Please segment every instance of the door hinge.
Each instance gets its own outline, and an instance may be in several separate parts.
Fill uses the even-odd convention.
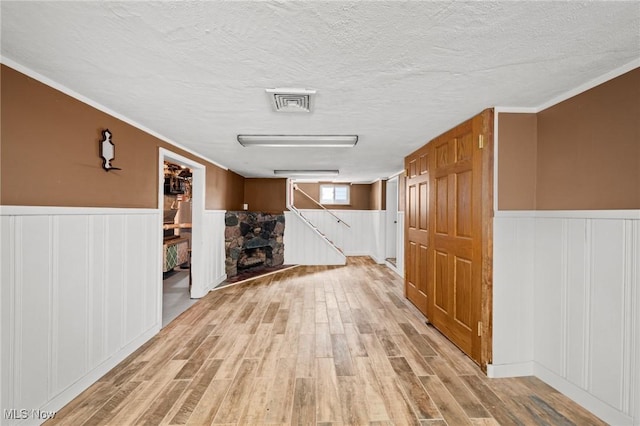
[[[477,334],[479,337],[482,336],[482,322],[479,321],[478,323]]]
[[[484,135],[480,134],[478,138],[478,145],[479,149],[483,149],[485,144],[485,142]]]

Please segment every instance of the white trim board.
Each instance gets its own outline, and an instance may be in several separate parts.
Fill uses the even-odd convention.
[[[640,58],[637,58],[611,71],[580,85],[573,89],[553,98],[537,107],[537,112],[542,111],[593,88],[608,81],[618,77],[636,68],[640,67]]]
[[[504,378],[517,377],[532,376],[534,373],[534,369],[533,360],[528,362],[517,363],[509,364],[487,364],[487,376],[490,378]]]
[[[535,107],[500,106],[495,106],[494,109],[495,114],[502,113],[538,113],[598,86],[637,68],[640,67],[640,58],[637,58],[619,67],[565,92]]]
[[[191,298],[200,298],[207,294],[210,284],[205,283],[204,235],[203,237],[206,188],[206,165],[180,155],[170,150],[160,147],[158,151],[158,209],[164,209],[164,162],[171,162],[191,168],[192,172],[192,221],[191,256],[191,287],[190,292]],[[163,247],[161,233],[159,233],[158,254],[160,262],[162,261]],[[158,229],[162,229],[162,218],[159,218]],[[162,290],[162,280],[159,284]],[[160,302],[160,313],[162,300]]]
[[[69,207],[47,206],[8,206],[4,205],[0,207],[0,216],[39,216],[62,215],[135,215],[158,214],[161,212],[157,209],[137,208],[113,208],[91,207]]]
[[[626,220],[640,220],[640,210],[634,210],[631,209],[627,210],[531,210],[513,211],[505,210],[495,211],[494,217],[499,218],[536,218],[559,219],[608,219],[617,220],[621,219]]]

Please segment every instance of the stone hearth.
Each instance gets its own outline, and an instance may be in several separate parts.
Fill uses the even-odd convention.
[[[268,267],[282,265],[284,261],[284,248],[283,239],[285,224],[284,214],[275,215],[261,212],[230,211],[225,214],[225,224],[226,272],[228,277],[235,276],[239,271],[262,266]]]

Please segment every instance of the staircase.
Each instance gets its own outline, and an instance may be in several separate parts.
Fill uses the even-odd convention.
[[[346,264],[346,257],[343,250],[339,247],[331,240],[308,218],[293,205],[293,192],[298,191],[305,196],[310,199],[328,213],[337,218],[338,222],[342,223],[346,226],[350,226],[339,218],[299,188],[292,182],[288,180],[287,203],[287,207],[292,214],[297,217],[306,229],[312,231],[313,237],[309,236],[308,231],[300,231],[308,236],[307,244],[318,244],[325,247],[317,247],[311,248],[301,245],[297,247],[297,250],[308,251],[321,251],[325,253],[319,257],[326,259],[326,263],[319,264]],[[318,264],[313,259],[312,263],[302,262],[298,260],[294,263]],[[302,255],[300,257],[304,258],[306,256]]]
[[[326,241],[330,245],[339,252],[344,255],[344,251],[339,247],[332,241],[315,225],[303,214],[294,206],[292,205],[288,208],[297,215],[310,227]]]

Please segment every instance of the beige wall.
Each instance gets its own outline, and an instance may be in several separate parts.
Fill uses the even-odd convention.
[[[286,179],[278,178],[246,178],[244,182],[244,202],[248,204],[248,210],[275,213],[280,213],[286,210]]]
[[[640,69],[636,69],[536,114],[499,114],[498,168],[498,201],[500,210],[581,210],[640,209]]]
[[[538,131],[536,207],[541,210],[552,209],[568,210],[593,209],[640,209],[640,67],[559,104],[538,113]]]
[[[350,195],[350,205],[327,205],[326,207],[333,210],[370,210],[371,202],[371,184],[351,184]],[[313,209],[320,208],[315,204],[297,191],[294,192],[294,206],[300,209]],[[319,200],[319,193],[320,183],[297,183],[298,187],[311,196],[315,201]]]
[[[536,206],[537,128],[537,114],[520,114],[500,113],[498,123],[498,133],[500,140],[498,146],[498,207],[502,210],[534,210]]]
[[[371,184],[370,204],[369,209],[374,210],[384,210],[386,207],[386,180],[379,180]]]
[[[220,168],[158,139],[130,125],[20,73],[2,64],[1,69],[2,101],[1,120],[2,138],[0,150],[0,203],[4,205],[147,208],[157,208],[158,184],[158,148],[162,147],[206,165],[206,209],[240,209],[244,196],[244,177]],[[107,172],[103,170],[98,147],[102,130],[108,128],[112,133],[115,150],[113,165],[123,170]]]
[[[244,199],[244,177],[234,172],[217,167],[209,164],[206,170],[206,193],[205,198],[207,210],[241,210]]]

